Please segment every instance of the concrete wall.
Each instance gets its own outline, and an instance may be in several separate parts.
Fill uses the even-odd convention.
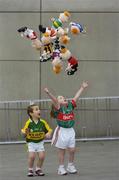
[[[119,87],[118,79],[119,71],[119,50],[118,52],[119,44],[119,13],[118,15],[119,4],[118,0],[110,1],[112,0],[78,0],[74,1],[70,0],[59,0],[61,1],[45,0],[41,1],[37,0],[27,0],[26,1],[20,0],[8,0],[4,1],[0,1],[0,22],[1,26],[0,33],[0,90],[0,100],[35,99],[40,98],[46,98],[42,87],[47,86],[52,90],[54,89],[55,94],[62,94],[69,97],[73,95],[78,88],[81,81],[86,79],[90,82],[90,86],[88,90],[85,94],[85,96],[113,96],[118,95]],[[87,34],[75,37],[71,35],[71,42],[69,46],[71,51],[76,57],[80,59],[80,65],[79,70],[76,75],[69,77],[63,71],[60,75],[56,75],[51,71],[51,62],[39,64],[39,52],[35,51],[31,46],[31,42],[20,37],[17,32],[18,28],[25,25],[32,28],[38,32],[38,24],[42,23],[42,24],[47,26],[52,24],[50,22],[50,17],[57,17],[59,13],[64,11],[66,9],[71,12],[71,21],[81,22],[87,26]]]
[[[18,0],[1,0],[0,3],[0,71],[0,101],[32,99],[47,98],[43,91],[44,86],[48,86],[55,95],[61,94],[67,97],[72,97],[79,87],[82,80],[88,80],[90,85],[87,91],[83,95],[84,97],[107,96],[119,96],[119,85],[118,81],[119,71],[119,20],[119,0],[74,0],[76,1],[68,0]],[[50,62],[44,63],[39,63],[39,52],[32,48],[30,40],[22,39],[17,32],[17,29],[22,26],[27,26],[34,29],[38,34],[38,25],[42,24],[47,26],[52,24],[50,22],[50,17],[58,17],[59,13],[65,10],[71,11],[71,21],[80,22],[87,26],[87,34],[78,36],[77,37],[71,36],[71,41],[69,47],[73,55],[80,59],[79,71],[73,76],[67,76],[64,71],[60,75],[55,75],[52,71],[52,67]],[[67,65],[64,62],[64,67]]]

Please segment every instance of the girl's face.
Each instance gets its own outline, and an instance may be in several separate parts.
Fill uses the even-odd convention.
[[[57,99],[59,103],[59,104],[63,105],[67,105],[68,103],[66,99],[62,96],[58,96]]]
[[[33,112],[31,114],[32,118],[35,119],[39,119],[40,117],[40,111],[39,106],[33,106]]]

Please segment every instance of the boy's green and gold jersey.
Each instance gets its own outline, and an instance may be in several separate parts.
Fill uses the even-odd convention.
[[[46,121],[42,119],[39,119],[37,123],[36,124],[33,120],[29,119],[28,119],[23,129],[21,130],[23,134],[24,133],[25,134],[27,128],[29,132],[27,133],[26,138],[26,142],[33,142],[37,143],[41,141],[45,138],[45,134],[48,132],[52,132],[52,129],[51,129]]]

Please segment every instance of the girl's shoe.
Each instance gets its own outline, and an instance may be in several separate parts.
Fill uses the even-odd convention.
[[[70,174],[74,174],[78,172],[77,171],[74,165],[72,164],[70,165],[68,165],[67,170]]]
[[[61,175],[67,175],[67,171],[65,170],[64,166],[62,166],[58,168],[58,174]]]

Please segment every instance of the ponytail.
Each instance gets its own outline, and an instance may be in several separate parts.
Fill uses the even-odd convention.
[[[51,118],[55,118],[55,116],[54,111],[55,107],[52,103],[50,114]]]

